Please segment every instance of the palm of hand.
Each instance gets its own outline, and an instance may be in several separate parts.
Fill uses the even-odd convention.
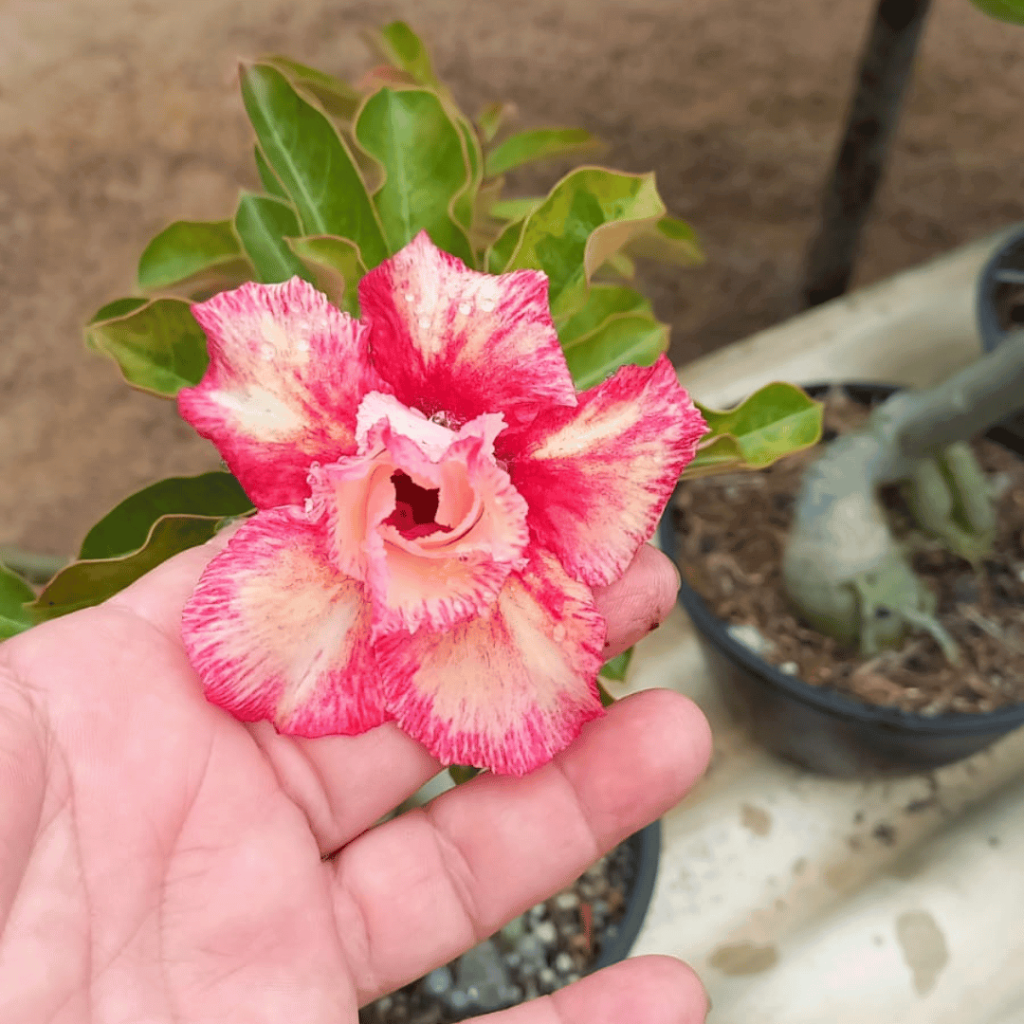
[[[0,648],[0,1019],[13,1024],[65,1021],[98,1024],[189,1022],[355,1022],[358,1005],[443,963],[576,875],[601,852],[678,800],[707,759],[707,731],[693,707],[666,693],[629,701],[589,728],[567,753],[525,779],[481,778],[421,810],[371,830],[373,823],[439,769],[425,751],[389,725],[357,737],[309,741],[279,736],[266,723],[244,726],[205,701],[176,635],[181,605],[212,550],[190,551],[149,575],[113,602],[30,631]],[[657,976],[667,1014],[645,1019],[682,1022],[701,1018],[699,988],[683,967],[658,960],[585,981],[557,997],[507,1012],[509,1021],[614,1021],[627,1000],[631,1019],[644,992],[637,973]],[[608,630],[624,648],[666,611],[665,590],[634,574],[613,597]]]

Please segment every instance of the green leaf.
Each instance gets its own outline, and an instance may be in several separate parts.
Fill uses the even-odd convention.
[[[611,706],[616,702],[616,698],[608,691],[602,681],[600,675],[595,681],[598,691],[602,707],[606,708]]]
[[[991,17],[1011,24],[1024,25],[1024,0],[972,0],[975,6]]]
[[[354,132],[361,146],[382,164],[386,179],[373,197],[390,251],[397,252],[421,230],[427,230],[435,245],[472,265],[474,258],[466,232],[452,218],[452,206],[456,196],[465,191],[470,175],[458,130],[434,92],[417,89],[396,90],[382,88],[367,100],[357,119]]]
[[[385,26],[379,31],[366,33],[367,40],[387,62],[409,74],[417,82],[423,85],[438,87],[440,83],[434,72],[429,54],[422,41],[405,22],[395,21]]]
[[[469,781],[480,773],[482,769],[470,766],[458,765],[450,765],[447,770],[455,785],[460,785]]]
[[[698,265],[704,261],[704,255],[699,245],[695,231],[684,221],[665,215],[660,220],[646,228],[627,244],[626,251],[630,256],[649,258],[664,262],[687,266]]]
[[[530,162],[592,151],[602,146],[600,140],[584,129],[572,128],[557,128],[526,131],[511,136],[487,154],[485,166],[486,176],[495,176]]]
[[[476,206],[483,178],[483,155],[479,140],[471,122],[466,119],[451,101],[445,105],[460,135],[463,148],[464,158],[469,169],[469,176],[465,188],[456,196],[452,205],[453,218],[469,235],[475,230]],[[475,259],[470,265],[476,267]]]
[[[349,122],[354,116],[363,98],[362,94],[353,86],[342,80],[281,55],[271,55],[261,58],[260,62],[269,65],[284,74],[294,87],[309,94],[317,100],[328,113],[342,121]]]
[[[181,388],[197,384],[204,374],[208,361],[205,336],[193,317],[189,303],[180,299],[160,298],[146,303],[134,311],[115,318],[90,323],[86,329],[86,345],[109,356],[117,362],[127,382],[135,388],[164,397],[175,397]]]
[[[697,404],[710,429],[701,442],[695,458],[682,474],[683,478],[710,475],[742,469],[760,469],[772,464],[783,456],[811,447],[821,439],[823,406],[806,395],[800,388],[787,383],[776,382],[766,385],[735,408],[727,411],[711,410]]]
[[[600,383],[622,366],[628,364],[650,366],[669,346],[669,329],[667,325],[656,320],[649,314],[631,314],[611,318],[588,336],[565,350],[566,361],[577,390],[586,390]]]
[[[614,254],[647,226],[661,219],[666,211],[656,189],[653,175],[631,175],[598,168],[582,168],[572,172],[560,181],[545,200],[525,221],[515,251],[503,270],[530,268],[543,270],[548,276],[552,316],[565,320],[585,303],[590,277]],[[504,234],[493,248],[498,249],[504,241]],[[511,224],[505,234],[516,227]]]
[[[525,217],[508,225],[487,251],[485,259],[485,265],[487,273],[498,274],[504,271],[519,245],[526,222]]]
[[[312,283],[312,277],[285,241],[286,237],[299,235],[301,231],[293,209],[287,203],[271,197],[242,192],[235,216],[235,228],[255,269],[257,280],[264,283],[276,283],[286,281],[296,274]]]
[[[364,183],[347,147],[329,120],[301,97],[279,71],[268,65],[242,66],[241,79],[243,100],[263,153],[294,205],[303,235],[333,235],[348,239],[358,246],[368,268],[374,267],[388,255],[383,233]]]
[[[498,220],[513,221],[523,220],[544,201],[543,197],[526,197],[522,198],[510,198],[492,203],[487,210],[488,215]]]
[[[141,297],[125,297],[111,301],[100,308],[88,322],[88,326],[107,320],[119,318],[133,312],[147,304],[151,300]]]
[[[484,141],[490,142],[494,139],[512,108],[510,104],[498,101],[487,105],[481,112],[477,118],[477,128]]]
[[[694,479],[735,472],[745,469],[753,468],[746,465],[740,445],[736,438],[728,435],[722,435],[703,442],[699,445],[694,458],[685,468],[681,474],[680,479]]]
[[[34,624],[30,614],[23,606],[34,601],[36,596],[35,591],[24,579],[0,562],[0,640],[8,638],[31,627]]]
[[[287,202],[288,198],[282,186],[257,145],[254,148],[254,157],[260,182],[264,192],[273,197]]]
[[[253,511],[253,505],[234,475],[221,471],[215,471],[191,477],[171,477],[150,485],[125,499],[93,526],[84,539],[78,558],[84,560],[117,558],[143,547],[155,521],[166,515],[197,515],[205,517],[222,518],[241,516]]]
[[[301,261],[311,276],[316,287],[322,291],[335,306],[358,318],[359,314],[358,283],[366,272],[357,249],[349,241],[332,236],[312,236],[303,238],[287,238],[286,242],[292,251]]]
[[[567,321],[559,331],[559,338],[563,348],[568,348],[589,336],[613,317],[637,313],[653,314],[650,302],[638,292],[631,288],[616,285],[598,284],[591,288],[584,306]]]
[[[166,515],[155,521],[141,549],[117,558],[76,561],[58,573],[29,608],[34,623],[49,620],[83,608],[98,604],[119,592],[149,571],[179,552],[203,543],[213,536],[222,520],[218,517],[179,515]]]
[[[620,682],[625,679],[627,670],[633,655],[634,647],[630,647],[615,657],[606,661],[600,671],[599,675],[606,679]]]
[[[213,292],[233,287],[251,279],[251,268],[241,249],[230,222],[209,222],[177,221],[168,226],[151,240],[140,257],[137,274],[138,284],[143,291],[166,291],[173,288],[187,296],[204,291]]]

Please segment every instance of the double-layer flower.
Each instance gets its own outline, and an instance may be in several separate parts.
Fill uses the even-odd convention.
[[[591,592],[618,579],[651,532],[680,472],[693,456],[705,424],[663,356],[651,367],[626,366],[590,391],[577,394],[550,318],[545,274],[528,270],[497,276],[473,272],[420,235],[360,282],[361,320],[350,318],[299,277],[280,285],[247,284],[192,307],[209,341],[210,364],[201,382],[178,396],[181,415],[215,444],[257,508],[210,563],[183,611],[183,641],[209,699],[243,721],[270,720],[283,734],[358,734],[392,719],[440,760],[522,775],[553,757],[602,709],[596,682],[607,630]]]

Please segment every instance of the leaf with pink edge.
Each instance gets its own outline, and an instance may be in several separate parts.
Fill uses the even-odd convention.
[[[189,298],[231,288],[252,279],[252,268],[243,252],[230,222],[176,221],[155,236],[145,248],[139,260],[137,278],[139,289],[148,292],[171,292]]]
[[[235,215],[235,227],[255,270],[257,280],[262,283],[280,283],[297,275],[313,283],[312,276],[287,244],[286,238],[300,234],[300,229],[293,209],[288,203],[271,197],[242,192]]]
[[[650,366],[669,346],[669,327],[649,314],[642,313],[611,317],[600,327],[584,338],[565,347],[566,361],[577,390],[587,390],[609,377],[620,367],[627,364]]]
[[[783,457],[812,446],[821,439],[823,407],[791,383],[775,382],[765,386],[731,410],[721,411],[707,409],[697,404],[710,429],[699,444],[695,458],[682,474],[682,478],[692,478],[745,469],[761,469]]]
[[[531,130],[518,133],[506,139],[487,154],[484,173],[489,176],[498,175],[528,163],[596,151],[602,146],[601,141],[586,130],[574,128],[552,128]]]
[[[77,561],[60,571],[27,609],[35,623],[59,617],[80,609],[101,603],[177,553],[206,542],[213,536],[222,520],[219,516],[166,515],[155,521],[141,549],[117,558]]]
[[[542,270],[549,276],[549,290],[552,314],[561,323],[584,305],[593,273],[641,231],[664,216],[665,208],[657,192],[653,175],[630,175],[599,168],[582,168],[572,172],[560,181],[541,205],[530,214],[523,223],[513,254],[502,270],[529,268]],[[495,246],[496,251],[505,244],[503,235]]]
[[[34,601],[36,596],[35,591],[23,578],[0,562],[0,640],[6,639],[30,628],[34,623],[24,606]]]
[[[286,243],[312,276],[313,282],[329,299],[337,307],[355,317],[359,317],[358,283],[366,271],[357,248],[350,241],[334,236],[311,236],[302,238],[286,238]]]
[[[92,527],[84,539],[78,556],[79,560],[91,560],[117,558],[143,547],[155,521],[166,515],[199,515],[218,519],[244,516],[253,510],[253,505],[235,477],[224,471],[215,471],[191,477],[171,477],[150,485],[124,499]]]
[[[435,74],[429,54],[423,42],[404,21],[396,21],[386,25],[380,30],[364,32],[364,37],[372,48],[385,60],[394,66],[406,72],[417,82],[424,85],[436,87],[441,84]]]
[[[383,166],[386,178],[373,197],[390,251],[397,252],[422,230],[426,230],[436,246],[475,266],[475,258],[465,231],[454,219],[452,212],[455,201],[469,186],[471,174],[458,130],[434,91],[419,89],[397,90],[382,88],[369,98],[360,111],[355,126],[356,137],[362,147]]]
[[[388,255],[382,230],[362,177],[345,143],[326,116],[303,99],[279,70],[267,64],[242,65],[240,74],[243,100],[263,153],[295,207],[303,235],[334,235],[348,239],[358,246],[368,267],[374,267]]]
[[[175,397],[181,388],[197,384],[205,372],[208,360],[205,336],[193,317],[189,303],[180,299],[162,298],[151,301],[124,315],[91,323],[86,327],[86,341],[88,346],[114,359],[126,380],[132,387],[163,397]]]

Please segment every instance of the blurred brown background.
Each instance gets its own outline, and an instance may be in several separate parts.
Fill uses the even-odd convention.
[[[673,359],[679,364],[795,313],[802,259],[842,121],[872,0],[586,0],[520,0],[512,5],[465,0],[341,3],[307,0],[0,0],[0,542],[69,554],[95,520],[128,493],[157,478],[215,467],[217,454],[177,419],[172,405],[129,391],[114,366],[82,349],[81,324],[103,301],[131,291],[136,260],[147,239],[170,220],[230,217],[239,185],[254,186],[249,133],[233,77],[237,59],[273,50],[348,77],[371,63],[356,30],[401,16],[426,37],[441,73],[470,112],[499,97],[517,103],[522,127],[558,124],[585,126],[611,143],[602,161],[633,172],[653,169],[671,210],[696,225],[709,260],[698,270],[647,269],[643,280],[661,317],[673,323]],[[1024,216],[1024,31],[989,21],[965,0],[935,0],[891,161],[863,247],[856,284],[869,283]],[[553,180],[551,173],[531,173],[515,182],[524,193]]]

